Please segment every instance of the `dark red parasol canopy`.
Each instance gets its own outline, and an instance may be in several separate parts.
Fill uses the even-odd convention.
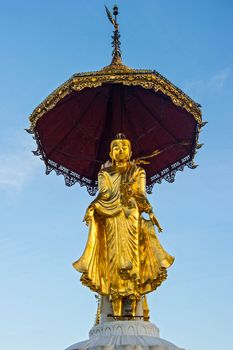
[[[173,183],[176,170],[183,170],[185,165],[194,168],[193,160],[195,151],[199,146],[197,142],[200,129],[203,125],[199,105],[192,100],[179,89],[158,73],[153,71],[133,70],[117,62],[97,72],[75,75],[50,95],[40,106],[35,109],[30,118],[31,124],[30,132],[34,132],[38,145],[38,149],[34,154],[42,156],[47,168],[46,173],[56,169],[57,174],[64,174],[66,185],[70,186],[77,182],[86,186],[90,194],[95,194],[97,190],[97,175],[101,165],[109,159],[109,148],[110,142],[118,132],[124,133],[131,141],[133,149],[133,159],[139,159],[150,155],[157,151],[161,152],[157,155],[146,160],[151,163],[143,165],[147,174],[147,191],[151,192],[154,183],[159,182],[164,178]]]
[[[144,160],[144,165],[147,175],[147,192],[151,193],[154,183],[160,182],[163,178],[170,182],[174,182],[174,177],[177,170],[183,170],[185,165],[195,169],[193,161],[196,149],[200,147],[198,140],[200,129],[206,123],[202,123],[200,106],[191,99],[178,88],[157,72],[149,70],[136,70],[123,65],[121,58],[119,26],[117,22],[118,9],[115,4],[113,11],[114,19],[110,11],[106,8],[108,18],[115,28],[112,38],[113,54],[112,64],[99,71],[80,74],[75,75],[52,93],[35,109],[30,117],[31,126],[29,132],[34,134],[39,148],[33,154],[42,156],[45,163],[47,174],[54,170],[59,174],[64,174],[66,184],[70,186],[77,182],[87,187],[89,193],[93,195],[97,190],[97,175],[102,164],[109,160],[109,146],[111,141],[117,133],[124,133],[132,143],[133,158],[139,162],[139,159]],[[145,159],[150,162],[145,165]]]

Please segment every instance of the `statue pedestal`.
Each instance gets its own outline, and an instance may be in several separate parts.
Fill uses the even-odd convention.
[[[105,322],[95,326],[89,331],[89,339],[75,344],[67,348],[66,350],[139,350],[143,349],[150,350],[185,350],[159,337],[159,329],[153,324],[147,321],[135,320],[130,320],[128,321],[117,321]]]

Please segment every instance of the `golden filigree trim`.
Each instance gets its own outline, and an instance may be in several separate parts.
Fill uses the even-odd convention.
[[[146,89],[151,89],[157,92],[161,92],[165,95],[171,98],[172,102],[177,106],[185,109],[190,113],[191,113],[199,125],[202,123],[200,106],[178,88],[157,72],[146,70],[135,70],[123,65],[110,65],[97,72],[92,72],[76,74],[50,94],[32,113],[29,119],[31,123],[30,130],[34,129],[38,120],[48,111],[55,107],[58,102],[73,91],[80,91],[86,88],[95,88],[100,86],[105,83],[120,83],[129,86],[140,86]]]
[[[157,289],[167,278],[167,269],[162,267],[156,278],[150,282],[150,289],[149,293]],[[100,288],[96,288],[88,276],[87,273],[83,273],[80,279],[80,280],[83,285],[88,287],[93,291],[101,295],[105,295],[109,296],[109,294],[108,293],[104,294],[101,292]],[[134,298],[139,300],[141,295],[146,293],[142,293],[141,290],[144,291],[145,287],[144,284],[140,284],[136,286],[138,290],[134,292],[131,297],[133,300],[133,296]],[[111,300],[115,300],[121,298],[125,295],[123,295],[117,291],[115,291],[111,290]]]

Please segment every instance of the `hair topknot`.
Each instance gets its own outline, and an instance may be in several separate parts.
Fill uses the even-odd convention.
[[[126,134],[121,133],[117,133],[115,136],[115,139],[127,139],[125,135]]]

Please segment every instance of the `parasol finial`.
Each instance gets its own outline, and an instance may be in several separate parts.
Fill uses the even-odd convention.
[[[113,16],[107,7],[105,6],[106,11],[108,19],[113,24],[114,28],[113,34],[112,37],[112,45],[113,49],[112,54],[113,58],[112,59],[111,65],[122,65],[121,51],[120,47],[121,43],[120,40],[119,25],[117,22],[118,9],[117,5],[114,5],[113,10]],[[113,17],[114,15],[114,19]]]

